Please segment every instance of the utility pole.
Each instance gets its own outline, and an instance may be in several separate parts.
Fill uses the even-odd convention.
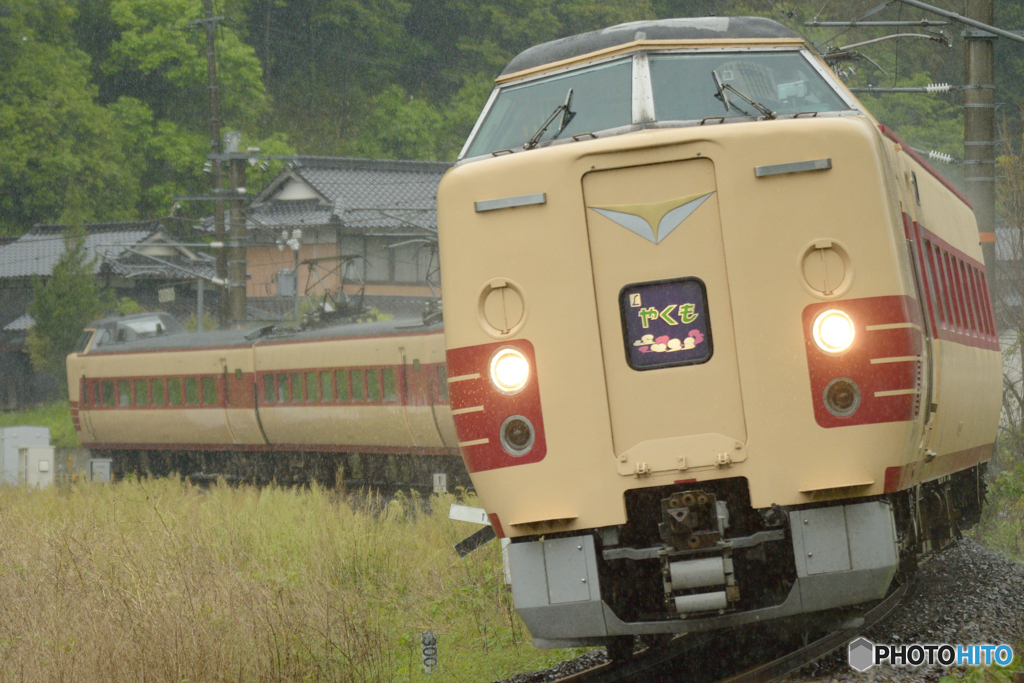
[[[228,312],[229,324],[240,326],[246,321],[247,299],[246,217],[245,212],[246,186],[246,167],[249,159],[240,151],[241,133],[225,133],[225,146],[230,165],[231,204],[230,225],[227,254],[228,274]]]
[[[217,26],[225,17],[214,17],[212,0],[204,0],[205,19],[187,22],[191,25],[202,24],[207,32],[206,51],[208,70],[208,87],[210,98],[210,139],[211,153],[216,156],[222,153],[219,113],[219,100],[215,42]],[[217,198],[214,202],[214,217],[215,239],[220,242],[226,242],[225,219],[225,212],[223,200]],[[213,195],[217,196],[222,193],[224,184],[223,168],[221,162],[213,161],[211,171]],[[217,253],[217,277],[222,280],[228,280],[228,265],[227,256],[222,250]],[[218,313],[218,322],[220,327],[225,327],[230,319],[228,297],[221,297]]]
[[[980,241],[986,267],[989,292],[995,294],[996,255],[995,250],[995,119],[993,57],[996,35],[966,26],[963,34],[967,41],[966,49],[964,102],[964,179],[968,196],[974,205]],[[992,26],[994,22],[994,0],[966,0],[966,18]]]

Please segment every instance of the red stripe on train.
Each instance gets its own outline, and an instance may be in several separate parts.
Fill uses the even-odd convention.
[[[919,409],[921,373],[922,335],[920,311],[916,299],[904,296],[862,298],[808,305],[803,312],[805,342],[815,418],[820,426],[827,428],[912,420]],[[826,354],[814,343],[812,328],[817,314],[829,309],[838,309],[848,313],[855,326],[854,344],[849,351],[837,356]],[[843,417],[835,416],[825,407],[824,394],[828,384],[839,377],[855,381],[861,393],[860,407],[851,415]],[[887,328],[891,325],[903,325],[903,327]],[[892,360],[913,358],[917,360]]]
[[[902,490],[915,485],[919,482],[950,474],[964,470],[990,460],[994,444],[991,443],[937,457],[932,462],[918,461],[906,465],[886,468],[885,475],[885,493],[890,493]]]

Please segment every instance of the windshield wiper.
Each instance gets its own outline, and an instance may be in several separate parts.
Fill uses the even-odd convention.
[[[522,146],[526,150],[536,147],[544,133],[559,114],[561,114],[560,124],[558,129],[552,138],[556,138],[567,126],[576,115],[570,108],[573,90],[571,87],[567,93],[565,101],[563,104],[557,106],[548,118],[536,133]]]
[[[723,82],[715,70],[712,70],[712,74],[717,90],[716,97],[720,99],[723,103],[727,112],[731,110],[731,106],[726,92],[727,90],[732,92],[758,110],[767,119],[776,119],[776,113],[746,95],[730,84]]]

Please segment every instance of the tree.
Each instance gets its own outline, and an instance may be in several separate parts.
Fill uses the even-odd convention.
[[[84,327],[92,320],[100,316],[110,302],[97,287],[94,273],[96,258],[89,259],[86,247],[86,234],[82,227],[71,229],[66,235],[64,252],[55,265],[51,276],[46,282],[39,277],[33,282],[34,298],[27,311],[36,321],[27,338],[32,365],[38,370],[54,372],[63,381],[62,386],[66,386],[66,356],[71,353]]]

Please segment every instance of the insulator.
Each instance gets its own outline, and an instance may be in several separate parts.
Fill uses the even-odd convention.
[[[933,83],[924,87],[925,92],[931,94],[941,93],[945,93],[950,91],[952,86],[947,83]]]
[[[934,161],[950,164],[954,163],[953,157],[949,154],[936,151],[932,150],[934,151],[929,151],[928,156],[929,160]]]

